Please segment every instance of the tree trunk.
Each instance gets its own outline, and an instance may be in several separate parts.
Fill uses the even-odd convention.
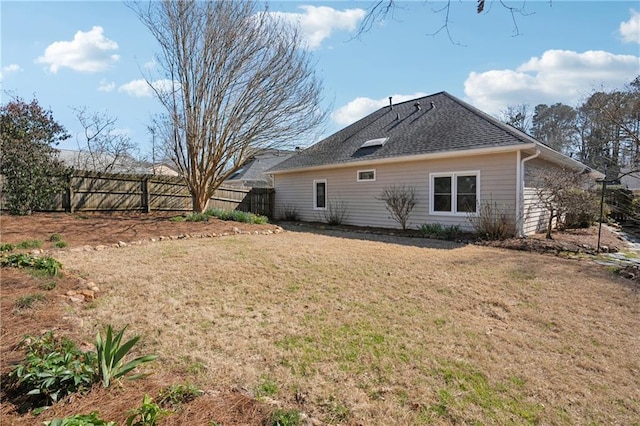
[[[552,209],[550,212],[549,220],[547,226],[546,239],[553,239],[552,234],[552,227],[554,216],[555,218],[554,212]]]
[[[194,194],[192,196],[192,207],[194,212],[199,213],[203,213],[208,208],[209,197],[207,197],[206,191],[194,191]]]

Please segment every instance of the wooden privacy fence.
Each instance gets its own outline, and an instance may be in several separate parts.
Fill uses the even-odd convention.
[[[155,175],[131,175],[85,172],[69,175],[66,193],[57,195],[47,211],[58,211],[73,212],[77,211],[94,212],[139,211],[145,212],[158,211],[192,211],[192,198],[186,184],[181,178]],[[209,203],[209,208],[218,208],[228,210],[238,210],[272,217],[273,210],[274,190],[270,188],[246,188],[222,185],[214,194]]]

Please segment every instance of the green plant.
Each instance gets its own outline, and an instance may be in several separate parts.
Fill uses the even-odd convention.
[[[64,189],[66,182],[65,176],[66,168],[57,156],[58,152],[55,147],[59,142],[71,137],[64,128],[53,119],[52,112],[41,107],[35,98],[29,104],[18,97],[0,106],[0,171],[3,178],[4,207],[12,214],[28,215],[34,210],[48,207],[54,195],[59,193]]]
[[[14,253],[16,254],[11,254],[5,257],[0,258],[0,266],[6,266],[20,268],[32,268],[43,271],[49,275],[54,276],[58,275],[59,272],[63,265],[58,261],[50,257],[37,257],[27,253]]]
[[[268,218],[264,216],[256,215],[252,213],[245,212],[236,210],[212,209],[208,209],[203,213],[208,217],[215,217],[221,220],[228,220],[245,223],[256,224],[263,224],[268,223]]]
[[[54,281],[48,281],[40,284],[39,287],[42,290],[49,291],[54,289],[57,287],[57,283]]]
[[[32,308],[35,303],[40,302],[46,301],[46,296],[39,293],[34,293],[36,294],[31,294],[18,298],[16,302],[16,309],[27,309]]]
[[[53,420],[44,422],[44,426],[116,426],[117,424],[111,421],[106,421],[100,418],[99,417],[98,412],[93,412],[89,414],[83,414],[75,415],[61,419],[53,419]]]
[[[185,217],[181,215],[177,216],[175,216],[170,218],[169,220],[172,222],[183,222],[185,221]]]
[[[67,247],[68,244],[64,241],[59,241],[55,243],[55,246],[58,248],[63,248]]]
[[[262,376],[262,382],[257,385],[255,389],[255,393],[257,397],[271,396],[277,393],[278,389],[277,383],[272,379],[267,376]]]
[[[444,226],[439,223],[434,223],[432,224],[426,223],[417,228],[423,237],[434,236],[439,238],[454,239],[460,234],[460,225],[452,225]]]
[[[269,418],[268,425],[273,426],[296,426],[301,424],[302,420],[300,413],[296,410],[275,409],[271,414]]]
[[[0,244],[0,252],[7,252],[12,251],[15,249],[15,245],[11,243],[4,243]]]
[[[385,207],[390,214],[392,219],[400,224],[403,230],[407,229],[410,214],[417,203],[415,188],[411,186],[400,186],[392,185],[392,186],[384,188],[382,192],[376,199],[380,200],[385,202]]]
[[[117,379],[124,376],[142,364],[157,359],[157,355],[147,355],[136,358],[128,362],[124,362],[124,359],[127,354],[139,340],[141,336],[136,336],[123,344],[121,342],[127,326],[125,326],[114,335],[112,327],[109,324],[106,328],[106,334],[104,339],[100,332],[96,334],[95,345],[98,358],[98,373],[101,378],[104,388],[109,387],[113,379]],[[130,380],[146,376],[143,374],[138,374],[130,377]]]
[[[53,403],[68,394],[87,390],[95,380],[96,355],[92,352],[81,352],[70,339],[56,337],[51,330],[40,337],[25,336],[20,344],[26,347],[26,357],[25,361],[15,366],[9,374],[10,381],[32,398],[37,406]]]
[[[184,221],[191,222],[205,222],[209,220],[210,216],[205,213],[192,213],[186,217]]]
[[[19,249],[33,249],[40,248],[42,245],[42,241],[38,240],[27,240],[19,242],[16,247]]]
[[[62,241],[62,237],[60,234],[56,233],[50,235],[49,240],[51,242],[57,242]]]
[[[202,391],[193,385],[189,384],[188,385],[182,384],[175,384],[162,389],[159,393],[158,398],[158,402],[162,407],[171,406],[178,406],[190,402],[203,394]]]
[[[170,414],[171,412],[163,409],[156,403],[153,400],[149,395],[145,394],[141,407],[129,411],[129,415],[126,420],[127,426],[155,426],[160,419]]]

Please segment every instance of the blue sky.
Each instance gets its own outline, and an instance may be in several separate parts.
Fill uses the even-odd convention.
[[[355,39],[355,31],[373,0],[356,1],[276,1],[269,4],[271,12],[282,13],[300,26],[315,57],[318,75],[324,80],[326,106],[333,112],[322,137],[332,133],[387,103],[389,95],[397,102],[444,90],[491,114],[498,115],[507,105],[563,102],[575,106],[593,89],[622,87],[640,73],[640,5],[635,1],[526,1],[527,16],[516,15],[519,35],[514,36],[514,24],[508,11],[497,2],[488,1],[484,13],[476,14],[474,1],[452,1],[449,30],[456,45],[442,32],[434,36],[429,34],[440,28],[445,16],[434,11],[446,3],[435,1],[400,1],[400,10]],[[147,130],[152,115],[162,111],[142,79],[154,81],[162,78],[155,71],[153,58],[158,49],[152,37],[130,9],[119,1],[32,2],[3,0],[0,4],[1,24],[1,78],[3,104],[14,94],[28,101],[35,96],[74,137],[59,146],[74,150],[78,145],[76,137],[82,130],[72,111],[71,107],[83,107],[118,118],[117,129],[139,144],[142,155],[150,153],[151,137]],[[507,4],[522,6],[522,1]]]

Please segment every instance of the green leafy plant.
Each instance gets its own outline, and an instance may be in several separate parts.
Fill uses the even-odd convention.
[[[16,247],[19,249],[33,249],[40,248],[42,245],[42,241],[38,240],[27,240],[19,242]]]
[[[127,327],[126,325],[119,331],[114,334],[112,327],[109,324],[106,328],[106,333],[104,337],[98,331],[95,341],[95,345],[98,358],[98,372],[104,387],[109,387],[113,379],[117,379],[124,376],[142,364],[157,359],[157,355],[147,355],[139,357],[127,362],[124,359],[127,354],[139,340],[140,336],[135,337],[122,344],[122,338]],[[130,377],[130,379],[134,379],[144,377],[144,374],[138,374]]]
[[[170,218],[169,220],[172,222],[183,222],[185,221],[185,217],[180,215],[181,216],[175,216]]]
[[[162,389],[159,393],[158,398],[158,403],[164,407],[175,407],[192,401],[203,394],[202,390],[199,389],[193,385],[189,384],[175,384]]]
[[[205,222],[209,220],[210,216],[204,213],[192,213],[185,218],[185,221],[190,222]]]
[[[26,357],[25,361],[15,366],[9,374],[10,382],[32,399],[36,406],[48,405],[57,401],[68,394],[88,390],[95,381],[96,354],[92,352],[83,352],[78,349],[73,342],[65,338],[59,338],[50,331],[39,337],[25,336],[20,344],[26,348]]]
[[[149,395],[145,394],[141,407],[129,411],[129,415],[126,420],[126,426],[155,426],[159,420],[172,413],[170,411],[162,409],[159,405],[155,403]]]
[[[59,248],[63,248],[67,247],[68,244],[64,241],[57,241],[55,244],[56,247]]]
[[[15,249],[15,245],[11,243],[4,243],[0,244],[0,252],[9,252],[14,250]]]
[[[302,419],[300,413],[296,410],[275,409],[271,414],[269,418],[268,425],[273,426],[296,426],[302,424]]]
[[[60,234],[56,233],[50,235],[49,240],[51,242],[57,242],[62,241],[62,237]]]
[[[50,257],[37,257],[27,253],[16,253],[0,258],[0,266],[6,266],[20,268],[31,268],[43,271],[49,275],[54,276],[58,275],[62,266],[60,262]]]
[[[435,223],[431,224],[426,223],[417,228],[423,237],[435,236],[439,238],[454,239],[460,235],[461,231],[459,225],[451,225],[445,226],[439,223]]]
[[[235,210],[213,209],[207,209],[203,214],[207,217],[215,217],[221,220],[228,221],[228,220],[233,221],[244,223],[255,224],[264,224],[268,223],[268,218],[265,216],[258,215],[251,213]]]
[[[31,294],[18,298],[15,305],[17,309],[28,309],[32,308],[35,303],[46,301],[46,296],[39,293],[34,293],[36,294]]]
[[[116,426],[117,424],[111,421],[106,421],[100,418],[98,412],[93,412],[89,414],[82,414],[66,417],[62,419],[54,419],[50,421],[44,422],[44,426]]]

